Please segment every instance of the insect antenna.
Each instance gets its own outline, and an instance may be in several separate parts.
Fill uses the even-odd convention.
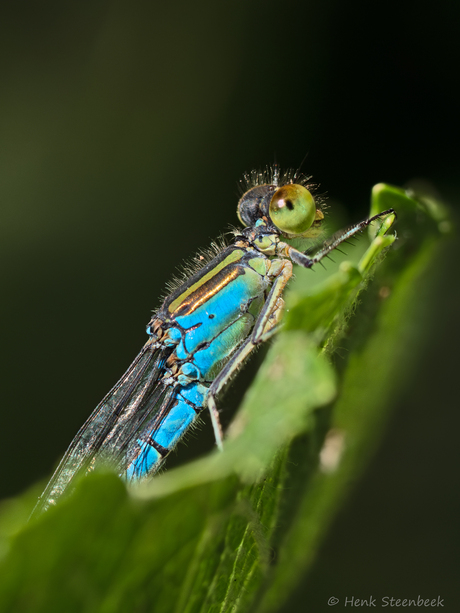
[[[309,154],[309,152],[307,151],[299,166],[295,171],[293,177],[293,181],[296,182],[297,177],[301,174],[301,170],[305,162],[305,161]]]

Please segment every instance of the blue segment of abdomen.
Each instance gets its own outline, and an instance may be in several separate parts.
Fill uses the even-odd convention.
[[[136,458],[131,462],[126,472],[126,479],[131,482],[155,473],[161,466],[165,457],[158,449],[168,452],[173,449],[197,417],[199,413],[205,405],[208,388],[196,381],[184,387],[178,388],[174,396],[171,408],[158,427],[153,431],[146,431],[139,434],[138,441],[140,451]]]
[[[147,443],[138,440],[138,442],[141,446],[141,452],[136,459],[131,462],[126,471],[126,480],[132,482],[155,472],[159,469],[163,461],[163,458],[159,452],[153,447]]]

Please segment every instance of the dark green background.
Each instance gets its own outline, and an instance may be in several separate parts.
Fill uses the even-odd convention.
[[[414,2],[265,1],[201,2],[93,2],[22,2],[0,10],[0,213],[2,360],[1,495],[10,496],[47,475],[87,415],[122,373],[145,340],[144,327],[176,265],[236,221],[237,181],[244,171],[278,161],[281,166],[298,166],[308,152],[304,166],[350,222],[366,216],[371,185],[380,181],[401,184],[418,177],[433,183],[454,207],[458,198],[459,138],[458,81],[460,4],[444,1],[425,5]],[[313,571],[286,610],[327,610],[328,597],[383,595],[405,597],[442,595],[453,610],[458,610],[458,434],[460,425],[457,396],[459,327],[458,250],[453,240],[440,265],[434,303],[436,311],[416,376],[399,400],[390,428],[370,470],[338,517]]]

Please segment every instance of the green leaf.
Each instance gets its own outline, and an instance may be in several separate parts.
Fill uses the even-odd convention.
[[[228,433],[224,454],[215,453],[154,478],[149,484],[129,491],[113,474],[95,473],[79,481],[73,494],[27,525],[26,518],[38,491],[4,504],[0,518],[0,611],[133,612],[271,612],[280,607],[312,559],[320,539],[352,480],[361,472],[376,445],[393,398],[412,363],[419,330],[413,321],[423,321],[420,306],[441,236],[451,229],[444,207],[430,199],[409,194],[397,188],[381,185],[373,189],[371,215],[394,206],[398,215],[398,240],[390,233],[394,219],[390,215],[383,226],[376,224],[366,247],[364,238],[353,252],[356,262],[341,261],[333,274],[300,270],[287,298],[286,327],[273,344]],[[344,356],[334,368],[330,359],[339,340]]]

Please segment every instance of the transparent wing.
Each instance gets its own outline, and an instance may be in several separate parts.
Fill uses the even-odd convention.
[[[113,461],[120,452],[121,447],[127,443],[122,437],[127,436],[130,440],[145,420],[145,416],[151,414],[164,392],[164,386],[158,384],[166,360],[172,349],[153,350],[151,342],[147,342],[123,376],[96,408],[76,435],[39,500],[33,513],[43,510],[54,504],[72,482],[78,474],[87,472],[104,461]]]
[[[173,403],[175,388],[171,386],[165,386],[160,382],[150,393],[145,395],[142,409],[136,411],[134,415],[126,419],[121,419],[117,425],[103,443],[98,456],[104,463],[106,458],[112,461],[120,474],[124,474],[136,454],[139,447],[139,439],[145,431],[154,434],[169,411]]]
[[[158,389],[154,395],[149,399],[148,404],[141,418],[136,425],[136,431],[129,435],[120,439],[121,445],[119,449],[119,456],[120,460],[118,465],[121,472],[125,472],[130,464],[144,452],[149,447],[149,443],[146,439],[154,438],[164,419],[168,414],[176,399],[177,387],[164,387]],[[143,478],[152,475],[146,471],[142,473]],[[139,476],[133,479],[135,482]],[[159,469],[157,465],[155,472]]]

